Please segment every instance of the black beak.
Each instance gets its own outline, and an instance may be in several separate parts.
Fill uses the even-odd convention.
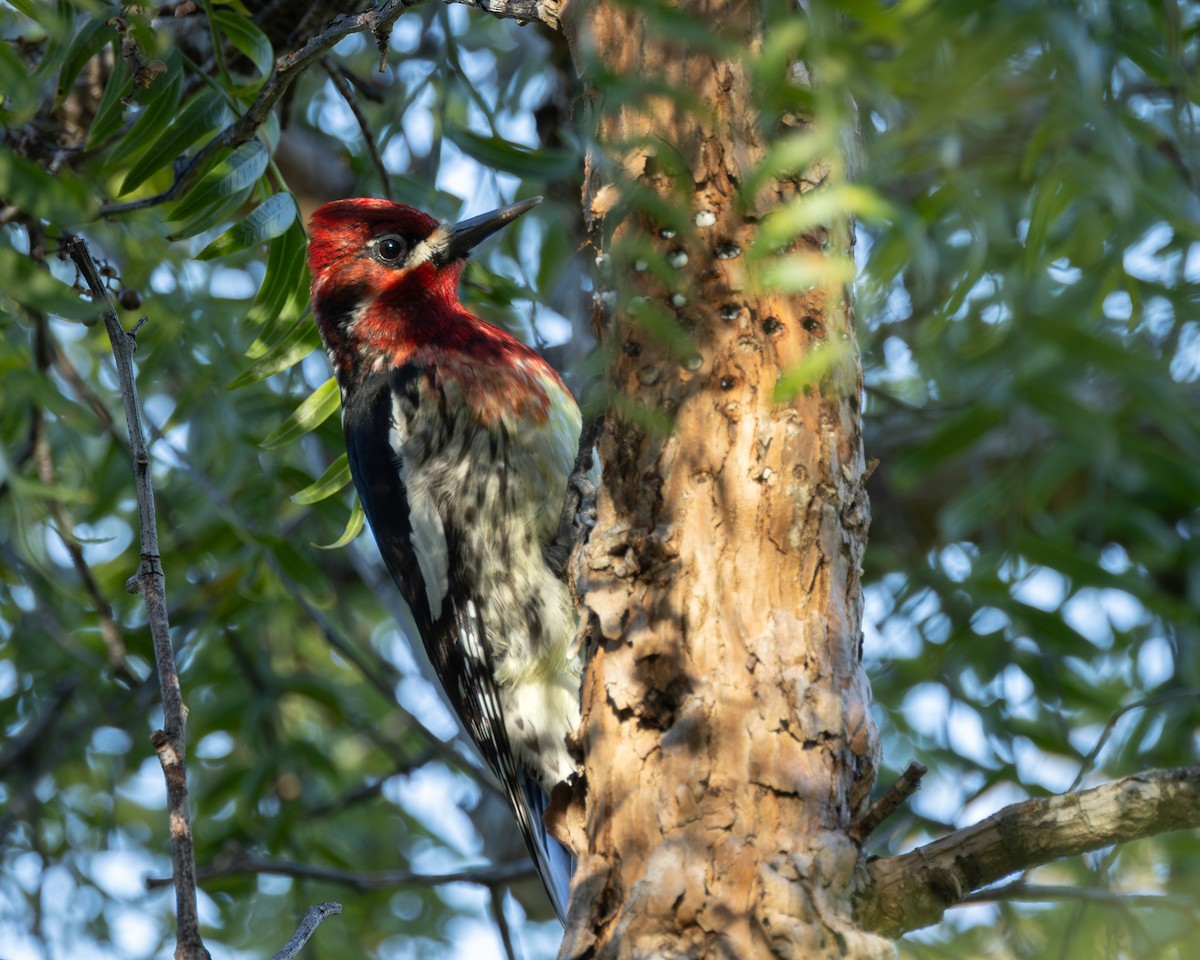
[[[466,256],[468,252],[485,239],[537,205],[542,201],[542,197],[537,196],[443,228],[444,240],[435,257],[442,265]]]

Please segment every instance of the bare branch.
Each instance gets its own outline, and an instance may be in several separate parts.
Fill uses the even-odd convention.
[[[1193,897],[1178,896],[1163,894],[1148,894],[1130,893],[1101,888],[1075,885],[1035,884],[1022,880],[1017,880],[1006,884],[977,891],[964,899],[962,903],[979,903],[1009,901],[1045,902],[1068,901],[1103,903],[1126,906],[1170,907],[1193,912],[1197,905],[1197,900]]]
[[[504,912],[504,889],[498,886],[490,886],[489,891],[490,909],[498,930],[505,953],[506,960],[517,960],[514,943],[510,926]]]
[[[499,18],[514,19],[522,23],[531,22],[538,22],[554,30],[559,29],[559,16],[560,4],[559,0],[447,0],[447,2],[464,4],[492,14]]]
[[[57,497],[48,497],[47,502],[59,538],[67,552],[82,584],[92,600],[107,653],[110,668],[125,679],[130,679],[125,659],[125,646],[113,616],[112,609],[86,559],[83,550],[74,533],[74,520],[62,502]],[[41,409],[35,406],[32,411],[31,424],[31,454],[39,479],[48,491],[56,486],[55,466],[50,443],[45,434]],[[60,352],[53,343],[45,315],[38,311],[26,309],[34,321],[37,365],[44,374]]]
[[[875,860],[867,865],[871,882],[859,905],[863,927],[891,937],[938,922],[948,908],[963,902],[972,892],[1017,871],[1065,857],[1174,830],[1200,827],[1200,770],[1199,766],[1143,772],[1084,791],[1024,801],[1007,807],[981,822],[902,855]]]
[[[327,901],[311,907],[307,910],[305,916],[293,936],[281,950],[275,954],[272,960],[292,960],[299,952],[321,923],[326,919],[342,912],[342,904],[332,901]]]
[[[84,239],[73,237],[66,240],[65,249],[81,273],[97,306],[101,308],[114,355],[127,422],[138,509],[141,559],[137,573],[128,581],[129,590],[143,594],[154,649],[164,712],[164,729],[154,733],[151,739],[166,779],[173,870],[176,881],[177,937],[176,960],[208,960],[209,956],[201,937],[197,912],[194,851],[187,791],[185,757],[186,748],[185,711],[172,647],[165,591],[165,579],[158,545],[153,486],[133,368],[133,355],[137,342],[124,330]]]
[[[1180,699],[1200,699],[1200,690],[1188,688],[1154,695],[1125,705],[1112,715],[1092,748],[1082,762],[1078,774],[1067,791],[1073,791],[1078,788],[1112,734],[1119,720],[1132,711]]]
[[[359,892],[417,886],[431,886],[452,883],[469,883],[490,886],[534,875],[534,868],[529,860],[509,861],[495,864],[478,866],[441,874],[426,874],[407,871],[385,871],[371,872],[322,867],[298,862],[255,857],[239,849],[223,856],[210,867],[201,868],[198,872],[199,880],[205,881],[240,875],[272,874],[346,885]],[[146,877],[145,884],[148,890],[170,885],[174,879],[167,877]]]
[[[882,823],[889,817],[919,788],[921,780],[927,771],[925,766],[914,760],[910,762],[903,774],[880,796],[874,801],[866,812],[851,829],[850,837],[860,844]]]
[[[382,184],[382,188],[385,198],[391,201],[395,200],[390,176],[380,154],[375,138],[353,88],[339,66],[328,57],[323,57],[322,66],[354,116],[360,128],[366,148]]]

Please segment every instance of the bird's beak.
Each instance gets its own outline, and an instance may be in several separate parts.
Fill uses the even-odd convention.
[[[542,197],[537,196],[452,225],[446,225],[441,228],[443,239],[434,255],[436,260],[443,264],[449,263],[464,256],[479,243],[537,205],[542,201]]]

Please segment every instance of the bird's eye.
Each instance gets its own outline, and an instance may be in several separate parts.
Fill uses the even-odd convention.
[[[406,250],[406,244],[399,238],[392,236],[388,236],[379,240],[377,246],[377,256],[385,262],[394,263],[402,259]]]

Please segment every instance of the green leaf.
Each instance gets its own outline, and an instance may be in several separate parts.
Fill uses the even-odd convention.
[[[114,54],[114,64],[94,119],[89,130],[86,148],[93,149],[106,140],[120,129],[126,105],[122,100],[132,92],[132,77],[128,67],[119,55],[118,45],[115,41],[112,45]]]
[[[37,23],[44,25],[46,21],[50,16],[49,12],[42,3],[36,3],[31,0],[5,0],[20,13]]]
[[[270,242],[266,272],[254,304],[246,316],[247,323],[257,326],[267,325],[257,342],[264,345],[256,354],[253,347],[246,355],[252,358],[265,352],[276,327],[283,325],[289,326],[301,315],[308,300],[308,276],[305,267],[306,246],[304,233],[299,223],[294,223],[281,236]]]
[[[91,193],[75,175],[64,170],[53,177],[28,160],[9,151],[4,145],[0,144],[0,195],[25,211],[62,227],[82,223],[90,218],[94,202]]]
[[[136,188],[161,168],[184,154],[189,147],[224,124],[232,116],[221,91],[206,87],[191,99],[183,111],[146,152],[126,176],[119,190],[119,194],[125,194]]]
[[[289,368],[303,359],[319,345],[319,335],[315,324],[309,321],[306,316],[300,318],[284,338],[269,351],[258,359],[245,371],[227,385],[227,389],[237,389]]]
[[[255,139],[239,146],[209,169],[195,184],[188,189],[187,193],[166,216],[166,220],[181,221],[194,217],[197,213],[249,188],[254,184],[267,168],[270,158],[264,145]]]
[[[168,239],[175,241],[191,237],[204,232],[234,217],[245,204],[252,194],[254,187],[248,186],[234,194],[217,201],[214,205],[201,209],[194,217],[169,235]],[[187,196],[192,196],[190,189]]]
[[[285,538],[277,538],[271,542],[271,552],[278,564],[281,572],[299,588],[309,602],[321,609],[331,605],[333,598],[329,581],[319,569],[302,554],[292,542]],[[305,679],[298,675],[288,679],[288,686],[305,688],[303,692],[317,700],[328,703],[320,694],[328,690],[319,680],[312,678]]]
[[[113,167],[122,165],[151,144],[176,114],[182,97],[183,83],[182,70],[173,70],[165,82],[155,83],[151,89],[151,96],[134,125],[110,154],[107,161],[108,166]]]
[[[818,388],[838,363],[845,358],[848,348],[836,340],[821,345],[819,349],[811,348],[801,361],[788,369],[777,380],[774,391],[774,401],[778,403],[790,400],[802,391],[806,391],[814,387]]]
[[[39,480],[26,478],[16,473],[10,473],[5,480],[19,496],[38,499],[56,500],[65,503],[90,503],[94,501],[94,494],[89,490],[60,485],[46,485]]]
[[[286,421],[268,435],[260,444],[264,449],[274,449],[284,445],[314,430],[338,409],[340,404],[340,395],[335,377],[331,377],[302,402]]]
[[[757,242],[761,249],[772,250],[791,241],[797,236],[815,228],[832,224],[836,220],[857,217],[871,223],[877,223],[888,218],[889,206],[874,190],[857,184],[840,183],[821,188],[801,195],[771,213],[763,222]]]
[[[58,77],[57,85],[56,106],[60,106],[73,87],[76,79],[86,63],[102,49],[106,42],[112,41],[114,31],[103,16],[88,21],[77,34],[69,47]]]
[[[467,155],[490,168],[518,176],[546,180],[559,180],[568,178],[580,172],[581,159],[575,154],[562,151],[536,150],[493,136],[483,136],[449,123],[445,129],[446,137]]]
[[[894,465],[895,482],[903,488],[909,488],[936,467],[950,459],[966,452],[990,431],[1004,422],[1008,414],[1004,407],[981,402],[972,405],[969,410],[955,417],[943,419],[939,427],[925,442],[908,446]]]
[[[320,501],[334,495],[352,481],[347,454],[342,454],[316,481],[290,497],[293,502],[303,505],[309,505]]]
[[[763,266],[761,274],[764,286],[785,293],[805,292],[819,286],[831,287],[850,282],[855,274],[855,265],[850,257],[838,254],[796,253],[768,260]]]
[[[247,218],[216,238],[197,255],[197,259],[204,260],[223,256],[267,241],[284,233],[296,218],[296,204],[290,193],[280,193],[272,196],[257,207]]]
[[[212,13],[212,20],[229,42],[249,58],[263,78],[270,75],[274,67],[274,55],[271,43],[265,34],[250,20],[233,12],[222,10],[217,10]]]
[[[71,0],[56,0],[56,15],[47,28],[47,38],[46,47],[35,71],[35,76],[39,79],[57,76],[70,49],[74,33],[74,5]]]
[[[45,268],[36,264],[27,256],[9,247],[0,245],[0,276],[5,277],[3,286],[0,290],[0,304],[4,303],[5,297],[12,297],[18,308],[24,303],[34,307],[39,311],[74,320],[95,321],[100,318],[101,308],[97,305],[82,299],[78,292],[58,279]],[[5,156],[0,151],[0,163]]]
[[[353,541],[363,530],[365,523],[365,515],[360,502],[356,495],[345,529],[341,536],[332,543],[323,545],[314,543],[313,546],[322,550],[334,550],[343,548]]]

